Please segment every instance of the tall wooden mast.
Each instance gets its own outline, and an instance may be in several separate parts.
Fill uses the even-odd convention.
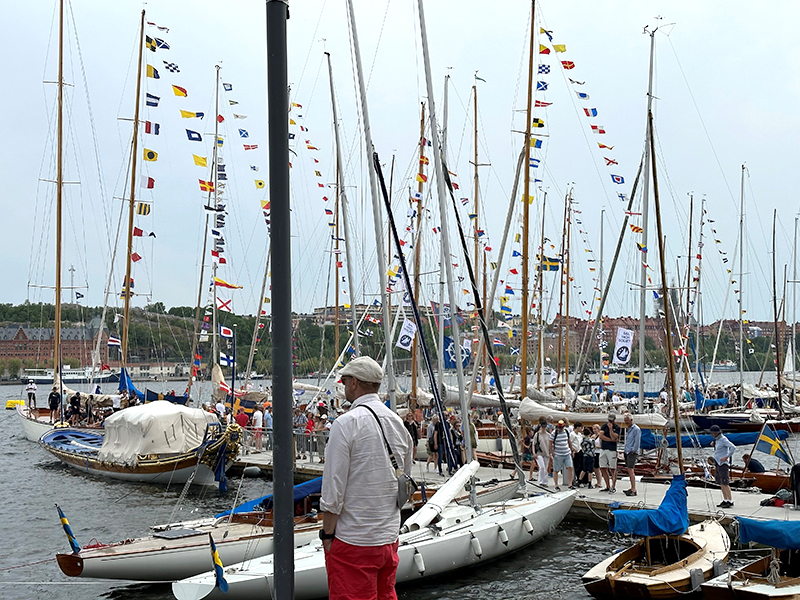
[[[773,215],[772,246],[773,261],[772,259],[773,291],[774,328],[775,352],[775,360],[777,381],[778,393],[778,407],[781,417],[783,417],[782,397],[781,364],[781,348],[782,340],[780,335],[778,310],[777,291],[776,268],[777,257],[776,256],[776,228],[777,210],[774,208]]]
[[[528,254],[529,244],[530,183],[531,128],[533,88],[533,72],[535,27],[535,0],[531,0],[530,38],[527,100],[525,138],[525,170],[523,196],[522,266],[521,351],[520,355],[521,365],[521,392],[524,397],[527,393],[528,341],[528,330],[529,296],[528,290],[529,278],[529,258]]]
[[[121,365],[124,369],[127,365],[127,356],[130,319],[130,301],[133,293],[131,283],[132,252],[135,206],[135,195],[137,184],[138,142],[138,136],[142,74],[145,16],[145,10],[142,10],[141,14],[136,91],[136,97],[133,126],[129,208],[126,267],[126,272],[123,284],[124,300],[123,327],[121,345]]]
[[[566,250],[564,258],[564,279],[566,288],[565,295],[565,310],[566,314],[565,329],[565,381],[569,380],[569,366],[570,362],[569,353],[570,312],[570,255],[571,233],[571,225],[572,211],[571,207],[572,201],[572,191],[571,189],[567,200],[566,239]]]
[[[64,84],[63,77],[63,52],[64,9],[63,0],[59,1],[59,53],[57,95],[57,153],[56,176],[56,254],[55,277],[55,299],[54,350],[53,358],[54,362],[54,373],[60,378],[61,305],[62,235],[63,171],[63,91]]]
[[[419,177],[417,186],[416,221],[415,233],[412,237],[414,241],[414,301],[419,303],[420,272],[421,255],[420,250],[420,232],[423,204],[422,194],[423,190],[423,183]],[[417,397],[418,337],[414,336],[412,344],[412,361],[411,374],[412,380],[411,385],[410,402],[412,409],[415,405]],[[421,110],[419,144],[419,163],[418,174],[423,176],[424,166],[426,161],[425,150],[425,104],[421,103]]]

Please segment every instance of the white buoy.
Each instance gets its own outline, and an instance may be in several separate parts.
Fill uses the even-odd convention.
[[[472,549],[476,556],[480,558],[482,555],[482,550],[481,545],[479,539],[474,536],[474,534],[471,534],[471,539],[470,541]]]
[[[507,534],[505,530],[500,526],[498,526],[498,532],[499,538],[502,544],[506,546],[508,545],[509,539]]]
[[[423,557],[415,547],[414,561],[417,569],[420,575],[424,575],[425,569],[424,561]]]
[[[527,533],[532,535],[533,533],[533,526],[529,519],[528,518],[523,516],[522,518],[522,522],[523,526]]]

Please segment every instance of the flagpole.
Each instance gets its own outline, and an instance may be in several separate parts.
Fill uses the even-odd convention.
[[[218,145],[219,139],[218,135],[219,123],[219,98],[220,64],[215,65],[216,72],[215,93],[215,127],[214,131],[212,173],[214,206],[215,211],[218,207]],[[212,361],[219,361],[219,339],[217,301],[217,287],[216,282],[218,266],[218,262],[212,259],[212,332]],[[215,212],[215,220],[219,213]]]
[[[416,222],[416,230],[412,236],[414,243],[414,280],[413,301],[418,302],[419,296],[421,255],[420,251],[422,210],[423,206],[423,183],[419,177],[417,188],[418,196],[416,206],[417,215]],[[418,342],[418,336],[415,335],[412,341],[412,363],[410,403],[409,408],[415,408],[417,399],[417,378],[419,347]],[[425,102],[421,103],[419,154],[418,176],[423,175],[425,159]]]
[[[777,380],[778,404],[778,408],[781,418],[784,418],[784,413],[782,405],[781,356],[781,339],[779,333],[777,294],[776,263],[776,231],[777,209],[773,209],[773,216],[772,241],[772,259],[773,291],[774,327],[775,351],[775,360]]]

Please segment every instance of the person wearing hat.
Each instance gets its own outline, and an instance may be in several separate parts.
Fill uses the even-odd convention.
[[[29,379],[26,388],[29,409],[33,410],[36,406],[36,394],[37,388],[36,384],[33,379]]]
[[[325,553],[329,597],[333,600],[356,598],[395,598],[394,584],[399,560],[397,554],[400,511],[397,505],[398,475],[390,460],[386,444],[390,447],[400,470],[409,475],[411,471],[413,452],[412,442],[401,418],[381,401],[378,392],[384,373],[379,364],[369,357],[362,356],[352,360],[339,372],[347,400],[352,403],[351,409],[336,419],[331,426],[323,475],[320,509],[323,514],[323,525],[320,535]]]
[[[616,416],[614,413],[610,413],[607,418],[607,423],[603,424],[600,429],[599,439],[601,440],[600,466],[601,474],[607,487],[600,491],[602,492],[616,493],[615,489],[617,476],[617,444],[621,430],[619,426],[615,424]]]
[[[714,460],[716,465],[715,472],[715,482],[720,485],[723,501],[716,506],[722,508],[729,508],[733,506],[729,477],[729,472],[731,460],[735,451],[735,447],[722,432],[718,425],[712,425],[709,430],[714,439]]]

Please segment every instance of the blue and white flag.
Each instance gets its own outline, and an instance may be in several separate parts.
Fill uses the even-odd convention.
[[[221,366],[233,367],[234,362],[233,357],[224,353],[220,352],[219,362]]]

